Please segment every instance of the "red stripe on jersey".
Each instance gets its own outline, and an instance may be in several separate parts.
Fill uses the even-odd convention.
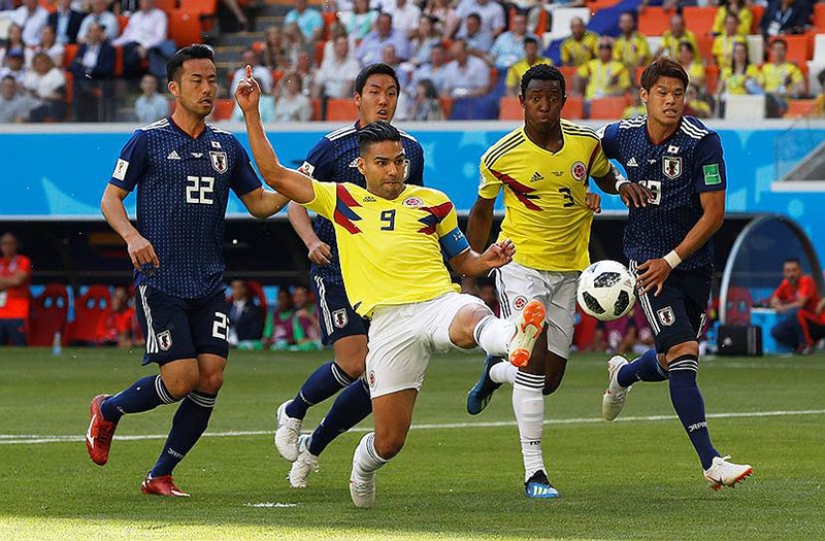
[[[601,148],[601,144],[602,143],[598,142],[593,151],[590,157],[588,164],[587,172],[589,176],[589,174],[592,169],[595,160],[598,153],[600,152]]]
[[[360,221],[361,217],[352,210],[352,207],[359,207],[361,206],[346,189],[341,183],[336,186],[336,197],[337,195],[336,207],[333,216],[335,223],[346,229],[349,233],[354,234],[361,233],[361,230],[352,221]]]
[[[449,201],[433,207],[422,207],[420,210],[428,212],[429,215],[419,219],[419,221],[427,226],[417,231],[417,232],[429,235],[435,233],[437,225],[446,217],[453,208],[453,204]]]
[[[539,195],[529,195],[536,190],[535,189],[520,183],[509,175],[490,169],[491,173],[499,180],[510,188],[519,201],[523,203],[525,207],[531,210],[541,211],[541,208],[531,201],[534,200],[539,199]]]

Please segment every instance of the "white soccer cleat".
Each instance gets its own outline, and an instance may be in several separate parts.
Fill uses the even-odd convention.
[[[353,467],[350,478],[350,492],[352,501],[355,506],[359,508],[371,508],[374,504],[376,495],[375,480],[375,472],[368,477],[364,477],[356,473],[354,461]]]
[[[623,357],[618,355],[613,357],[608,361],[609,383],[602,400],[602,415],[605,420],[610,421],[614,420],[621,412],[624,406],[626,399],[628,393],[632,387],[623,387],[618,384],[617,379],[619,370],[629,362]]]
[[[300,435],[298,443],[299,453],[297,459],[293,464],[288,477],[290,484],[292,488],[306,488],[307,484],[307,479],[311,472],[317,472],[319,468],[319,457],[312,454],[308,448],[311,438],[309,435]]]
[[[278,426],[274,438],[274,443],[281,456],[286,460],[290,462],[295,462],[299,456],[298,441],[302,425],[302,419],[294,418],[289,417],[286,413],[286,407],[293,401],[289,400],[279,406],[276,416]]]
[[[723,485],[734,489],[736,484],[742,481],[753,473],[753,468],[749,465],[740,465],[727,462],[730,456],[721,457],[717,456],[713,460],[711,467],[704,471],[704,476],[710,487],[714,490],[719,491]]]

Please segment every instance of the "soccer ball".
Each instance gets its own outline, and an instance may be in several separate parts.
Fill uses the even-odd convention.
[[[618,262],[609,260],[605,260],[593,264],[583,271],[578,281],[577,296],[578,303],[586,313],[602,321],[610,321],[620,318],[630,311],[636,300],[635,290],[636,278],[625,266]]]

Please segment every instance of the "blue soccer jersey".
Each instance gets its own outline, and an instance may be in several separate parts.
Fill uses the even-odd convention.
[[[703,214],[700,198],[702,192],[726,190],[726,170],[720,137],[694,117],[684,116],[676,132],[659,145],[652,144],[647,134],[646,115],[609,125],[603,130],[602,143],[605,154],[621,163],[628,175],[630,181],[647,186],[654,193],[654,200],[643,208],[630,208],[624,235],[624,253],[627,258],[641,263],[650,259],[663,257],[681,243]],[[710,241],[681,263],[678,269],[687,270],[713,264],[713,249]]]
[[[137,229],[153,246],[160,262],[160,268],[149,272],[136,271],[135,284],[145,284],[178,298],[193,299],[205,297],[222,285],[224,266],[223,254],[224,222],[230,188],[240,197],[260,187],[261,183],[251,166],[248,155],[234,135],[207,125],[201,135],[194,139],[175,125],[171,118],[167,118],[137,130],[121,152],[110,181],[112,185],[131,192],[137,185]]]
[[[366,180],[357,167],[357,160],[359,156],[358,123],[354,125],[343,127],[324,136],[309,153],[300,170],[306,174],[322,182],[352,183],[366,188]],[[322,216],[316,216],[314,224],[314,231],[321,241],[330,246],[331,252],[330,264],[326,266],[311,265],[311,273],[333,283],[343,284],[337,246],[333,224]],[[402,144],[409,162],[405,178],[406,183],[419,186],[423,185],[424,156],[422,147],[414,137],[400,130],[402,137]]]

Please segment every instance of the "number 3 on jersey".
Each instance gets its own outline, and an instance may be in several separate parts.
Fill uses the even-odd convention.
[[[639,184],[648,188],[653,194],[653,198],[648,202],[655,205],[659,205],[661,202],[662,192],[661,194],[662,186],[661,181],[653,180],[640,180]]]
[[[187,176],[186,195],[186,202],[188,203],[213,205],[214,201],[212,197],[214,189],[214,177],[209,177]]]

